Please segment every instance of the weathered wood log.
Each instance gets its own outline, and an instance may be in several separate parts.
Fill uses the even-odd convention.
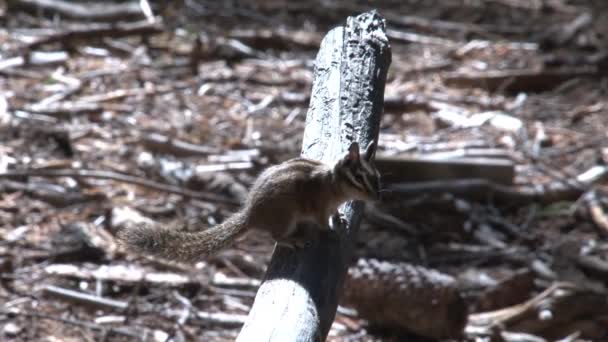
[[[502,90],[513,93],[522,92],[538,92],[556,88],[560,83],[576,77],[592,77],[598,74],[598,69],[594,66],[582,66],[580,67],[551,69],[541,70],[534,69],[514,70],[493,70],[478,72],[466,71],[468,72],[448,72],[444,73],[443,78],[444,83],[449,86],[464,88],[473,87],[485,89],[489,91],[493,91]]]
[[[475,200],[486,200],[490,198],[500,202],[516,203],[520,206],[534,202],[549,204],[561,201],[575,201],[595,184],[608,178],[608,167],[598,165],[591,168],[573,179],[556,180],[545,184],[510,186],[493,182],[483,178],[454,179],[431,181],[405,182],[389,184],[383,189],[387,192],[382,194],[383,201],[388,201],[392,203],[421,196],[431,196],[447,193]]]
[[[323,40],[316,61],[315,74],[303,142],[302,156],[331,163],[344,152],[352,141],[358,141],[362,147],[377,138],[383,105],[384,87],[390,59],[390,48],[385,33],[385,21],[379,14],[374,11],[348,18],[345,27],[338,27],[329,32]],[[331,238],[328,234],[312,245],[305,248],[294,250],[277,246],[248,318],[237,341],[313,341],[324,340],[334,319],[338,301],[350,259],[362,212],[362,203],[350,202],[342,207],[341,211],[346,220],[346,226],[338,238]]]
[[[463,158],[446,160],[426,158],[414,158],[400,157],[378,156],[376,159],[376,164],[383,177],[383,181],[392,183],[397,182],[417,182],[446,180],[469,179],[473,178],[482,179],[502,185],[512,185],[515,174],[514,162],[506,160],[487,158]]]

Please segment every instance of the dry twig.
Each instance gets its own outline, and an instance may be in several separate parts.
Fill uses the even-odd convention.
[[[171,185],[157,182],[147,179],[135,176],[110,171],[79,169],[27,169],[25,170],[8,170],[4,172],[0,172],[0,178],[26,176],[51,177],[95,178],[100,179],[105,179],[134,184],[156,190],[181,195],[190,198],[233,205],[237,204],[235,201],[218,195],[186,189]]]

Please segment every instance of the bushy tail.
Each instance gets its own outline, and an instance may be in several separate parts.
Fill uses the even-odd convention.
[[[130,250],[141,253],[160,257],[175,261],[188,262],[196,261],[215,253],[231,243],[239,236],[247,230],[244,213],[237,212],[220,224],[204,231],[192,233],[163,228],[148,224],[137,224],[126,227],[118,232],[118,239]]]

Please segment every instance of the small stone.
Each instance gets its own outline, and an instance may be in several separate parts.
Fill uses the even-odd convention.
[[[8,337],[15,337],[21,332],[22,328],[16,324],[11,322],[10,322],[6,324],[3,329],[3,334]]]

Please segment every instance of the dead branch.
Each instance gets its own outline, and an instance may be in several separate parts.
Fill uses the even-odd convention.
[[[8,58],[9,59],[0,60],[0,72],[4,72],[6,69],[10,69],[26,65],[41,66],[47,66],[51,65],[62,64],[67,61],[69,56],[67,52],[61,51],[35,51],[25,56],[20,56]]]
[[[216,154],[220,151],[216,148],[194,144],[156,133],[148,133],[150,134],[145,134],[140,138],[140,142],[145,148],[158,153],[163,153],[173,155],[178,157],[201,156],[205,156],[211,154]]]
[[[399,183],[389,185],[383,195],[383,199],[388,201],[409,198],[415,198],[421,196],[429,196],[447,193],[471,199],[478,200],[494,199],[500,202],[507,202],[518,203],[522,205],[533,202],[548,203],[553,203],[559,201],[573,201],[579,198],[583,194],[582,190],[570,187],[558,182],[549,184],[544,186],[511,187],[494,183],[484,179],[457,179],[459,180],[436,181],[431,181],[412,183]]]
[[[449,86],[460,87],[469,87],[482,88],[491,91],[495,91],[499,89],[512,92],[520,92],[541,91],[555,88],[560,83],[573,78],[580,77],[591,77],[597,74],[597,68],[593,66],[588,67],[566,68],[547,70],[494,70],[482,72],[475,71],[459,72],[450,72],[443,75],[444,83]]]
[[[349,17],[345,26],[330,31],[323,40],[316,62],[311,103],[307,117],[302,152],[305,157],[330,163],[342,153],[352,141],[358,141],[363,147],[377,138],[384,96],[384,86],[390,59],[390,50],[385,33],[384,19],[377,13],[373,11],[354,17]],[[238,341],[277,340],[317,341],[325,339],[335,315],[339,295],[350,259],[362,212],[362,203],[352,202],[342,208],[347,224],[338,240],[326,236],[317,243],[306,248],[294,250],[280,246],[276,247],[264,281],[259,290],[247,321],[239,336]]]
[[[90,306],[96,308],[114,310],[125,310],[128,306],[129,303],[101,297],[81,292],[71,290],[51,285],[48,285],[43,288],[43,294],[52,297],[61,299],[67,301]]]
[[[186,276],[176,273],[162,272],[147,272],[143,269],[135,266],[113,265],[107,266],[103,266],[93,269],[81,267],[70,264],[52,264],[45,267],[44,270],[49,275],[75,278],[83,280],[108,281],[133,285],[134,284],[146,283],[152,285],[178,286],[199,284],[196,280]]]
[[[69,117],[72,115],[95,113],[101,113],[104,109],[101,105],[93,103],[79,103],[69,102],[65,102],[42,104],[38,104],[28,105],[23,108],[13,108],[16,110],[21,110],[32,113],[50,115],[60,117]]]
[[[424,35],[416,33],[388,29],[387,32],[387,36],[391,39],[395,41],[409,43],[414,43],[432,45],[437,45],[449,47],[456,47],[459,43],[455,41],[443,38]]]
[[[17,310],[0,310],[0,314],[8,316],[8,317],[19,316],[42,319],[51,320],[70,325],[82,327],[97,331],[105,331],[116,334],[138,339],[142,338],[142,332],[135,330],[126,328],[106,327],[93,323],[76,320],[72,319],[64,318],[56,314],[55,315],[31,312],[24,312]],[[147,333],[147,330],[143,331]]]
[[[111,37],[116,38],[137,35],[149,35],[163,32],[163,26],[158,22],[151,23],[147,21],[139,21],[141,22],[108,24],[90,24],[79,26],[75,26],[40,38],[31,42],[27,43],[22,46],[22,50],[31,50],[48,44],[71,41],[91,39],[97,39],[105,37]]]
[[[376,159],[376,163],[379,170],[383,175],[383,179],[387,182],[418,182],[441,181],[460,179],[484,179],[492,183],[506,185],[512,184],[515,172],[513,162],[507,160],[484,158],[461,158],[457,159],[441,160],[425,158],[412,158],[400,157],[378,156]]]
[[[8,170],[4,172],[0,172],[0,178],[26,176],[51,177],[95,178],[100,179],[105,179],[134,184],[156,190],[180,195],[185,197],[233,205],[237,204],[235,201],[218,195],[186,189],[171,185],[157,182],[147,179],[135,176],[110,171],[98,170],[76,169],[28,169],[24,170]]]
[[[230,31],[229,36],[234,39],[241,41],[249,45],[257,47],[258,49],[277,48],[287,49],[300,48],[309,49],[318,47],[321,41],[321,37],[309,31],[295,31],[263,29],[257,30],[234,30]]]
[[[432,19],[416,16],[409,16],[388,14],[387,19],[392,25],[410,27],[422,32],[450,31],[454,31],[462,33],[474,33],[491,38],[496,36],[489,31],[505,31],[505,28],[495,27],[486,27],[471,23],[464,23],[451,21]],[[516,30],[515,28],[511,28],[508,30]]]
[[[66,89],[58,92],[37,102],[36,105],[44,106],[64,100],[82,90],[83,85],[83,81],[77,78],[67,75],[63,74],[62,72],[56,71],[50,77],[54,80],[65,84]]]
[[[578,199],[590,188],[596,183],[608,177],[608,167],[602,166],[594,166],[579,175],[574,179],[558,180],[546,184],[534,185],[522,185],[513,187],[495,183],[484,179],[461,179],[430,181],[411,183],[397,183],[388,185],[383,196],[383,200],[395,200],[407,198],[415,198],[421,196],[429,196],[447,193],[472,199],[481,200],[493,199],[502,202],[516,203],[523,205],[534,202],[546,204],[562,201],[574,201]]]
[[[76,101],[84,103],[98,103],[115,101],[134,96],[144,96],[157,95],[191,87],[193,83],[189,82],[176,82],[168,86],[164,85],[141,88],[117,89],[106,93],[90,95],[81,97]]]
[[[200,311],[195,312],[197,318],[207,323],[218,324],[231,327],[242,327],[245,322],[246,322],[247,316],[238,314],[216,313],[211,313]]]
[[[422,93],[410,93],[402,95],[389,95],[384,98],[384,108],[386,112],[413,112],[417,111],[430,112],[435,112],[441,110],[443,103],[460,103],[478,106],[484,109],[504,109],[505,105],[505,100],[499,96],[495,96],[491,98],[481,98],[473,96],[457,96],[439,93],[435,93],[430,96]],[[281,102],[293,106],[305,106],[310,100],[310,94],[287,92],[283,92],[278,97]],[[446,62],[438,66],[438,68],[446,67],[450,64]],[[413,69],[412,71],[421,71]]]
[[[144,14],[141,7],[138,2],[133,1],[122,3],[113,3],[101,2],[97,3],[91,2],[84,4],[75,3],[71,1],[53,0],[18,0],[11,3],[12,6],[27,9],[37,10],[42,9],[57,13],[64,16],[85,21],[116,21],[122,19],[144,18]]]
[[[439,272],[403,263],[393,264],[372,259],[368,260],[360,259],[357,264],[349,269],[343,299],[346,304],[355,308],[362,317],[376,324],[387,326],[399,327],[423,336],[435,339],[456,338],[462,334],[467,316],[467,307],[457,288],[455,279]]]
[[[0,191],[4,192],[9,191],[21,191],[29,195],[58,207],[63,207],[90,202],[103,202],[107,199],[104,193],[93,193],[71,192],[61,186],[45,183],[25,183],[7,180],[0,180]]]

